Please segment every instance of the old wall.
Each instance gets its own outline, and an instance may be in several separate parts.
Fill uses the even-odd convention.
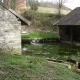
[[[21,21],[20,23],[17,19],[12,13],[5,9],[1,6],[0,7],[0,52],[4,53],[15,54],[21,54]]]
[[[16,9],[26,9],[27,8],[26,5],[26,0],[17,0],[16,7]]]

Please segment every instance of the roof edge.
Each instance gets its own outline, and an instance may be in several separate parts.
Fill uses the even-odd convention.
[[[8,6],[7,8],[0,0],[0,5],[13,14],[24,22],[28,25],[32,24],[31,23],[31,22],[16,12],[10,8],[8,10]]]

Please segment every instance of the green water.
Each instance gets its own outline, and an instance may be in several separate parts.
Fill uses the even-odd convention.
[[[48,43],[40,44],[34,43],[36,44],[25,44],[23,45],[23,49],[25,48],[27,50],[23,50],[23,56],[24,55],[28,55],[33,56],[31,55],[38,56],[48,58],[59,59],[66,60],[70,58],[79,57],[80,57],[80,47],[79,47],[72,45],[60,43]]]

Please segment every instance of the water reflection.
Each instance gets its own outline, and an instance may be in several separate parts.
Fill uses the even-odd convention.
[[[80,50],[79,49],[80,47],[75,46],[61,43],[48,43],[40,44],[36,43],[38,44],[34,43],[36,44],[23,44],[23,48],[26,48],[25,51],[23,49],[23,55],[33,55],[43,57],[49,58],[48,57],[50,58],[59,59],[67,59],[73,57],[79,57],[80,55]]]
[[[38,46],[42,46],[43,44],[32,42],[30,43],[33,45]]]

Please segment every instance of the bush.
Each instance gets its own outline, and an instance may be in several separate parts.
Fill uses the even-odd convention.
[[[24,12],[23,16],[32,22],[32,26],[35,26],[41,29],[42,31],[43,32],[47,30],[51,31],[49,32],[58,31],[58,27],[52,25],[59,19],[58,15],[57,15],[50,13],[41,13],[35,12],[31,10],[28,10]]]

